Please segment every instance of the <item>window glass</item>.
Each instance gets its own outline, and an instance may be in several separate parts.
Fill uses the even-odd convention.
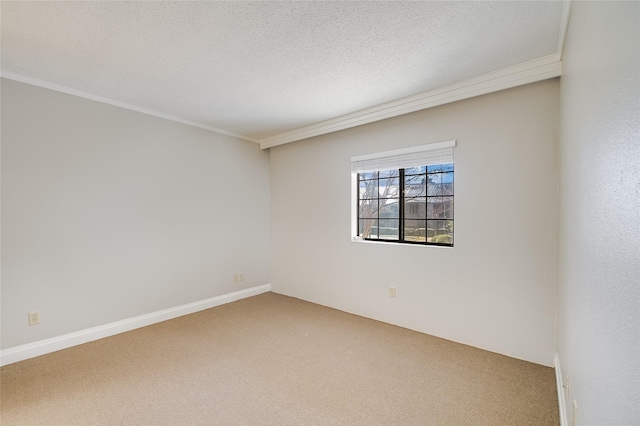
[[[454,202],[454,163],[448,163],[402,169],[392,169],[358,174],[358,235],[364,239],[383,241],[393,241],[412,244],[423,244],[453,246]]]

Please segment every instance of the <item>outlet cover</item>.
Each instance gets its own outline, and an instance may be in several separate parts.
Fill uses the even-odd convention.
[[[35,325],[40,324],[40,313],[36,311],[32,312],[29,312],[28,315],[28,324],[31,326]]]

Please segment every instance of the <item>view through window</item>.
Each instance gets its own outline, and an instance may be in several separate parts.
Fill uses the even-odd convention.
[[[358,212],[357,221],[358,237],[368,240],[434,245],[453,246],[454,215],[454,163],[441,164],[357,173],[358,193],[357,206]]]

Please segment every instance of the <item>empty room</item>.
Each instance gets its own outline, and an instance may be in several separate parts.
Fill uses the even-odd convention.
[[[1,155],[0,424],[16,425],[640,425],[640,2],[594,1],[132,1],[1,1],[0,151]]]

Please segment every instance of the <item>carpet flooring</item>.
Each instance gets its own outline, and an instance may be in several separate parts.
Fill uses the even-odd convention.
[[[16,425],[559,425],[558,408],[553,369],[445,340],[274,293],[260,295],[82,345],[1,367],[0,420],[3,426]]]

